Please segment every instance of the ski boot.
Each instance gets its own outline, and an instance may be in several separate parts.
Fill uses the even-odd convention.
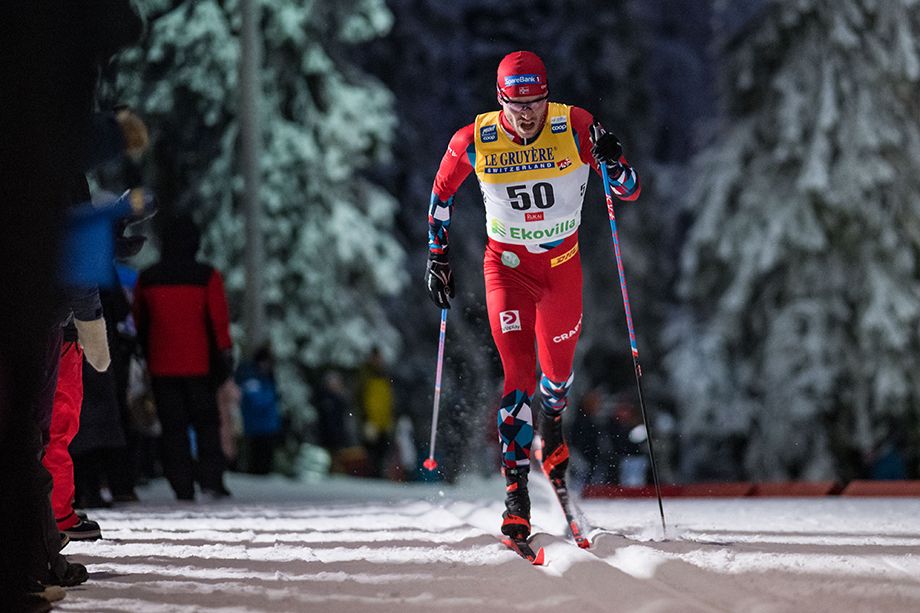
[[[542,469],[549,479],[554,492],[565,516],[569,529],[570,535],[580,548],[590,548],[590,542],[584,535],[583,529],[580,521],[573,511],[573,507],[570,501],[566,484],[566,471],[569,459],[569,449],[563,438],[561,413],[554,416],[548,415],[541,410],[539,421],[540,430],[542,438]]]
[[[562,415],[550,416],[544,411],[539,412],[539,429],[542,440],[542,468],[554,487],[564,486],[567,466],[569,459],[569,450],[564,438],[562,428]]]
[[[506,497],[505,501],[506,509],[502,515],[503,520],[501,528],[502,533],[514,539],[527,539],[530,534],[530,502],[527,484],[528,480],[529,467],[508,468],[504,469],[506,480]]]

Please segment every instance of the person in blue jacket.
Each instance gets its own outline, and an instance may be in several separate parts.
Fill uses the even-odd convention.
[[[241,402],[240,406],[243,422],[244,436],[248,460],[248,472],[256,474],[267,474],[272,471],[274,451],[278,443],[281,427],[281,420],[279,412],[279,399],[274,374],[274,360],[270,346],[265,344],[256,351],[251,361],[244,362],[238,368],[236,378],[241,391]]]

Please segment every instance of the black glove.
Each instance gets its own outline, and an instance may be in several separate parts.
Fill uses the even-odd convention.
[[[620,167],[619,160],[622,154],[622,147],[618,139],[612,133],[606,132],[597,121],[591,126],[591,140],[594,143],[591,150],[592,155],[599,165],[604,165],[610,167]]]
[[[446,254],[430,254],[426,270],[425,277],[426,286],[430,297],[435,304],[441,309],[450,308],[450,300],[454,295],[454,284],[450,265]]]
[[[144,245],[147,239],[142,235],[125,235],[128,226],[141,223],[147,221],[155,215],[158,209],[158,202],[152,191],[142,188],[128,189],[119,199],[130,204],[130,214],[124,214],[114,222],[115,244],[115,258],[121,260],[132,257],[138,253]]]
[[[235,364],[232,348],[228,348],[219,351],[216,356],[212,354],[211,372],[212,380],[220,384],[234,376]]]

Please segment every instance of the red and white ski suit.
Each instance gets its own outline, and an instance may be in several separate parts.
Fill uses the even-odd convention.
[[[535,392],[537,355],[542,369],[543,409],[549,413],[563,410],[572,377],[572,364],[582,319],[582,277],[577,230],[590,167],[601,173],[591,153],[590,128],[595,119],[581,108],[550,102],[540,134],[524,143],[499,111],[478,115],[475,121],[454,133],[435,177],[429,212],[429,248],[432,253],[446,253],[454,193],[472,171],[477,175],[484,198],[488,239],[484,259],[486,298],[492,335],[500,354],[504,371],[503,397],[498,418],[505,467],[528,465],[533,429],[530,400]],[[641,191],[637,175],[621,155],[620,168],[609,180],[613,193],[622,200],[635,200]]]

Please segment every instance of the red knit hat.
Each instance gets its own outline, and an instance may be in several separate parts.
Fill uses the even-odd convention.
[[[498,91],[508,98],[533,96],[546,94],[548,90],[545,65],[542,60],[534,53],[527,51],[516,51],[505,56],[500,62],[497,72],[497,85]]]

